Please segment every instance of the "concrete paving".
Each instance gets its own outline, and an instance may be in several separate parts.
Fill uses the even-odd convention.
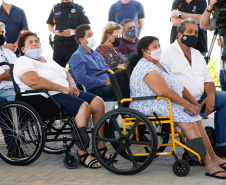
[[[160,156],[152,162],[150,166],[146,169],[138,174],[130,176],[124,176],[116,175],[108,171],[104,168],[96,169],[88,169],[81,165],[79,165],[77,169],[68,170],[63,164],[63,160],[64,154],[55,155],[51,154],[42,153],[41,157],[33,163],[27,166],[13,166],[8,164],[1,160],[0,161],[0,168],[1,166],[0,175],[0,185],[39,185],[43,184],[52,185],[69,185],[73,184],[80,185],[102,185],[106,184],[110,185],[117,184],[129,185],[138,184],[149,184],[153,185],[157,184],[172,185],[185,185],[189,184],[196,185],[222,185],[226,185],[226,180],[222,180],[208,177],[204,175],[205,171],[205,168],[201,166],[197,166],[191,167],[190,173],[185,177],[179,177],[175,176],[172,170],[172,166],[174,162],[174,158],[171,156]],[[207,120],[203,120],[203,125],[213,125],[213,114]],[[182,156],[183,150],[178,147],[178,154],[179,158]]]

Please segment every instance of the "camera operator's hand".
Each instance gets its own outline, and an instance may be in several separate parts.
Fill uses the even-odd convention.
[[[179,16],[179,11],[177,10],[173,10],[171,13],[171,18],[178,18]]]
[[[214,6],[217,2],[219,0],[211,0],[209,5],[207,9],[210,11],[212,11],[214,7]]]

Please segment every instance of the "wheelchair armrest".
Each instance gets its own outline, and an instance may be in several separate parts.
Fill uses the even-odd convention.
[[[138,97],[128,98],[124,98],[121,100],[119,101],[122,103],[132,101],[146,100],[158,99],[157,98],[159,97],[155,96],[147,96],[145,97]]]

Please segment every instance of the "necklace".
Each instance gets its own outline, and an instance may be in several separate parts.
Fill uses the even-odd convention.
[[[126,15],[123,10],[123,5],[121,1],[121,3],[123,16],[123,17],[125,21],[129,8],[132,1],[130,1],[128,7],[126,11]]]

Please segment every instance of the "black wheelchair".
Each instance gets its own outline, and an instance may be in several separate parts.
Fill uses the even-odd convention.
[[[173,155],[175,159],[175,163],[173,165],[173,172],[178,176],[186,176],[190,170],[190,166],[186,160],[179,160],[176,154],[176,146],[181,146],[188,151],[197,157],[199,162],[201,158],[199,154],[185,145],[185,137],[183,131],[180,135],[180,141],[175,139],[175,129],[173,121],[171,101],[169,99],[160,97],[144,97],[130,98],[129,76],[125,70],[115,73],[110,70],[106,70],[95,74],[100,75],[104,73],[112,73],[110,76],[110,81],[117,97],[119,108],[108,112],[100,119],[94,128],[92,142],[96,157],[103,167],[116,174],[123,175],[132,175],[140,172],[149,166],[153,159],[160,155]],[[133,101],[152,100],[155,99],[166,99],[169,104],[169,109],[170,115],[166,116],[159,116],[153,113],[153,116],[148,117],[136,110],[128,108],[129,102]],[[97,146],[100,141],[103,141],[112,155],[110,159],[106,160],[100,153]],[[100,138],[99,130],[102,125],[105,125],[105,136]],[[167,146],[172,146],[173,151],[169,152],[163,152]],[[169,128],[171,128],[172,142],[169,144]],[[189,157],[188,155],[184,157]]]
[[[47,90],[30,90],[22,93],[13,79],[13,82],[16,94],[15,101],[5,103],[0,108],[0,157],[6,162],[13,165],[27,165],[35,161],[41,155],[42,151],[53,154],[57,154],[65,152],[66,154],[63,160],[65,166],[70,169],[75,168],[79,165],[80,161],[79,157],[77,155],[70,153],[72,147],[76,144],[79,144],[85,151],[84,142],[77,128],[73,118],[67,114],[51,96]],[[21,95],[34,94],[36,93],[44,93],[50,97],[50,99],[45,98],[41,95],[29,96],[23,96]],[[13,76],[13,65],[3,62],[0,65],[9,65],[12,78]]]

